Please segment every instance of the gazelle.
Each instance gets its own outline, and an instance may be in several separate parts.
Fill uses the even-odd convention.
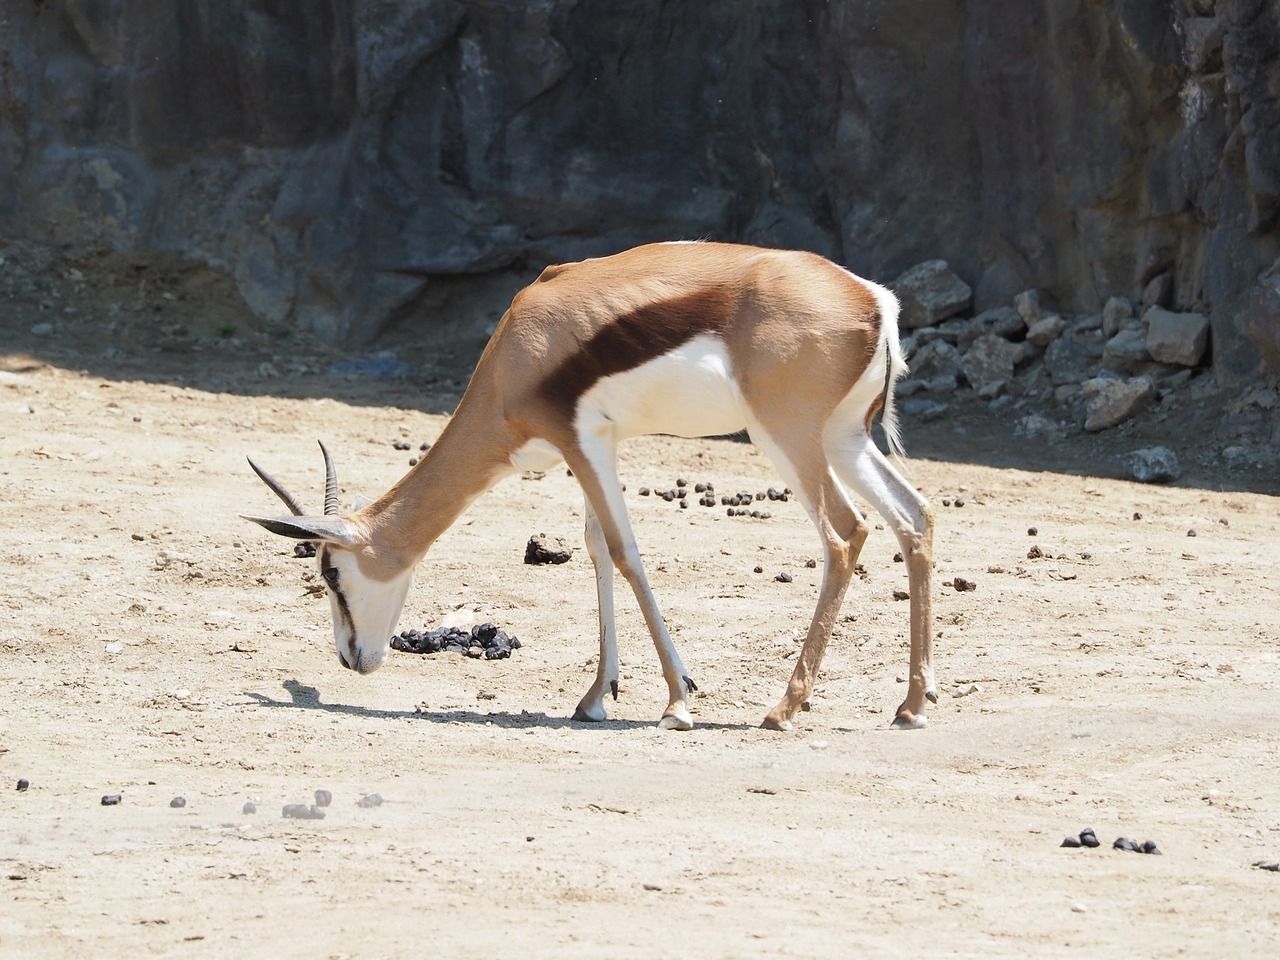
[[[693,727],[685,697],[696,688],[672,642],[641,563],[617,474],[616,451],[622,439],[656,432],[696,438],[748,430],[806,509],[822,541],[825,563],[818,603],[786,692],[762,725],[786,730],[812,689],[868,527],[841,484],[871,503],[893,528],[908,568],[910,594],[910,668],[907,694],[893,721],[900,728],[924,727],[925,700],[936,702],[931,656],[933,510],[877,449],[869,435],[872,419],[881,409],[889,445],[898,450],[892,399],[894,381],[906,371],[897,331],[898,302],[890,292],[816,255],[725,244],[680,242],[645,245],[614,256],[549,267],[514,299],[488,343],[453,418],[421,461],[380,498],[347,515],[339,514],[336,474],[326,449],[325,515],[310,517],[276,481],[249,462],[294,515],[289,518],[245,517],[280,535],[318,542],[317,559],[330,599],[338,658],[345,667],[367,674],[384,662],[418,560],[476,497],[508,474],[566,463],[585,492],[586,544],[595,569],[599,609],[598,673],[574,713],[575,720],[604,721],[606,692],[617,699],[619,672],[613,597],[614,567],[632,587],[656,648],[670,697],[658,725],[684,731]]]

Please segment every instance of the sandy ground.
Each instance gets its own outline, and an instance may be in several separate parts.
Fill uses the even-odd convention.
[[[4,957],[443,957],[1274,956],[1280,945],[1280,876],[1252,865],[1280,859],[1280,500],[1201,477],[1199,486],[1155,487],[1087,476],[917,458],[909,469],[938,509],[937,660],[941,697],[924,732],[888,731],[907,665],[906,574],[887,530],[872,534],[811,705],[790,735],[756,727],[783,688],[817,594],[816,539],[797,503],[771,505],[772,519],[751,521],[638,496],[639,487],[711,480],[719,492],[779,485],[766,460],[746,444],[645,439],[626,446],[621,471],[652,583],[699,690],[691,733],[655,729],[666,693],[634,600],[619,593],[623,694],[601,726],[567,719],[595,670],[595,598],[575,483],[562,472],[505,482],[480,499],[422,563],[401,626],[493,621],[524,641],[509,661],[393,654],[381,671],[362,678],[339,668],[313,563],[292,558],[292,546],[236,517],[280,507],[244,463],[250,453],[317,506],[323,483],[317,437],[337,456],[345,496],[381,493],[438,432],[462,377],[443,371],[433,385],[346,379],[257,347],[188,338],[183,348],[109,349],[103,357],[27,343],[0,352],[0,949]],[[564,566],[524,566],[525,540],[541,531],[579,546]],[[284,804],[312,802],[317,788],[333,793],[324,821],[283,819]],[[928,451],[949,426],[903,424],[909,446]],[[1162,857],[1111,850],[1118,836],[1158,842]],[[1062,839],[1092,826],[1100,849],[1062,849]],[[977,582],[973,593],[946,587],[955,575]]]

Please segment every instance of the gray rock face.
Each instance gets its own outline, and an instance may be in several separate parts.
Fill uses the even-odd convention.
[[[944,260],[931,260],[913,266],[898,277],[892,286],[902,305],[900,323],[904,330],[931,326],[965,311],[972,305],[972,289],[953,272]]]
[[[246,0],[8,0],[0,28],[0,236],[122,272],[153,264],[223,272],[262,323],[303,328],[343,342],[366,342],[390,323],[476,318],[478,330],[542,264],[613,252],[642,241],[701,237],[812,249],[882,281],[927,258],[944,257],[985,308],[1033,288],[1066,314],[1097,310],[1111,295],[1138,300],[1154,278],[1153,300],[1178,308],[1202,303],[1212,325],[1216,374],[1227,381],[1279,369],[1280,323],[1258,278],[1280,257],[1280,7],[1270,0],[1167,4],[930,0],[674,4],[491,0],[335,0],[307,5]]]
[[[1208,343],[1209,327],[1208,319],[1201,313],[1174,313],[1158,308],[1153,308],[1144,314],[1144,322],[1147,326],[1144,345],[1152,358],[1162,363],[1177,364],[1190,367],[1199,363]]]

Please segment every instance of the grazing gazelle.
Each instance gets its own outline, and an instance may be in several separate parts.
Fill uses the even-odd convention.
[[[868,433],[879,409],[891,448],[897,447],[892,401],[893,382],[905,371],[897,330],[898,303],[890,292],[813,254],[712,243],[648,244],[614,256],[551,267],[519,293],[497,327],[450,422],[421,461],[384,495],[350,514],[339,514],[336,476],[328,452],[324,516],[307,516],[293,497],[255,465],[255,469],[295,515],[290,518],[246,517],[276,534],[317,542],[319,569],[328,588],[338,657],[344,666],[366,674],[384,662],[418,560],[476,497],[506,475],[567,463],[585,493],[586,540],[598,586],[600,655],[596,678],[576,708],[575,720],[603,721],[606,692],[616,699],[619,671],[613,604],[613,568],[631,584],[656,647],[670,696],[659,726],[681,730],[693,726],[685,698],[695,687],[676,651],[644,572],[616,471],[616,449],[622,439],[656,432],[697,438],[748,430],[807,510],[823,544],[825,565],[818,603],[786,693],[764,719],[764,726],[784,730],[809,696],[868,528],[842,484],[873,505],[894,530],[907,565],[910,591],[910,672],[906,698],[896,711],[895,727],[923,727],[925,700],[936,702],[931,656],[932,509],[877,449]]]

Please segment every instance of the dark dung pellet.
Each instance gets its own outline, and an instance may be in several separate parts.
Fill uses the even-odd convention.
[[[1081,832],[1079,836],[1080,844],[1085,847],[1090,848],[1095,848],[1101,845],[1092,829],[1088,828]]]
[[[793,582],[793,578],[791,574],[785,571],[782,571],[775,576],[774,581],[782,583],[789,583]]]
[[[330,791],[325,789],[317,789],[314,794],[316,805],[320,807],[326,807],[330,805],[332,801],[332,795]]]
[[[122,795],[118,794],[113,795],[104,795],[101,799],[101,806],[110,806],[119,805],[122,800]]]
[[[1077,837],[1071,836],[1067,836],[1063,840],[1060,846],[1070,848],[1078,848],[1082,846],[1081,842]]]
[[[384,802],[382,796],[377,793],[372,793],[364,796],[357,802],[357,806],[363,808],[371,808],[380,806]]]
[[[182,808],[186,806],[186,801],[184,797],[180,796],[176,796],[170,800],[169,806],[172,808]]]
[[[25,777],[17,781],[16,788],[18,792],[25,792],[29,787],[29,782]]]
[[[1027,535],[1033,537],[1038,535],[1038,528],[1034,526],[1028,528]]]
[[[1139,850],[1138,846],[1135,842],[1124,837],[1118,837],[1113,843],[1113,849],[1115,849],[1132,852]]]
[[[246,801],[242,808],[242,813],[246,815],[256,814],[257,810],[255,802],[250,801]]]
[[[1162,855],[1154,840],[1145,840],[1140,849],[1142,853],[1152,855]]]

